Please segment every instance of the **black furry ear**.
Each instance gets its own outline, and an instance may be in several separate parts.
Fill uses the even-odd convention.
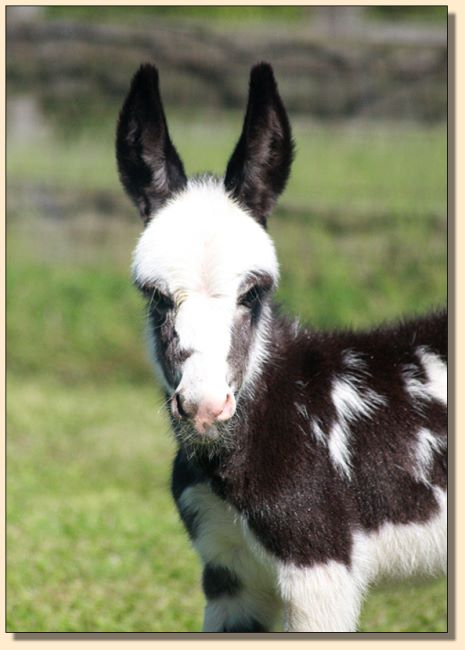
[[[277,198],[283,190],[288,179],[293,156],[293,144],[290,127],[285,108],[279,95],[271,66],[265,63],[260,63],[252,68],[250,78],[248,103],[241,136],[228,163],[224,182],[227,190],[250,210],[255,219],[264,226]]]
[[[143,64],[133,78],[129,92],[121,110],[117,127],[116,152],[119,173],[121,181],[127,192],[138,208],[143,219],[146,223],[155,211],[162,206],[171,195],[185,186],[186,178],[181,160],[170,138],[159,90],[158,70],[150,64]]]

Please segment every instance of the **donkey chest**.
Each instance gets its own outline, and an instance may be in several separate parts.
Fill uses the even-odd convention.
[[[176,501],[182,519],[189,533],[193,544],[203,561],[211,565],[225,566],[231,569],[245,581],[268,587],[274,583],[275,569],[266,550],[250,529],[246,519],[236,508],[215,494],[208,481],[187,486]]]

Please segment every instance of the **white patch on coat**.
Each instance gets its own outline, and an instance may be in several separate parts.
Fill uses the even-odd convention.
[[[342,563],[332,560],[310,567],[300,567],[287,563],[279,563],[278,576],[280,592],[285,603],[285,630],[289,632],[348,632],[355,631],[361,606],[365,585],[357,580],[346,566]]]
[[[351,459],[349,447],[349,439],[350,431],[349,426],[345,423],[337,422],[332,425],[328,442],[330,456],[337,469],[349,480],[351,476]]]
[[[327,437],[322,427],[320,420],[316,417],[311,419],[311,428],[317,441],[321,444],[327,445]]]
[[[423,523],[396,524],[389,522],[384,523],[377,531],[370,532],[358,531],[353,537],[352,565],[355,578],[371,583],[383,578],[399,579],[417,575],[437,575],[446,571],[447,563],[447,493],[436,486],[433,490],[439,509],[429,520]]]
[[[331,427],[328,444],[331,457],[338,469],[349,479],[351,474],[351,457],[350,446],[351,424],[360,417],[370,417],[375,409],[386,403],[386,399],[371,389],[360,391],[358,378],[347,375],[335,379],[332,386],[331,397],[337,413],[337,420]]]
[[[426,428],[420,428],[417,434],[417,437],[413,452],[414,464],[414,475],[417,480],[427,484],[430,482],[430,474],[433,466],[434,452],[440,452],[447,447],[447,439],[442,436],[436,435]]]
[[[402,366],[401,373],[405,388],[411,397],[415,400],[426,400],[430,399],[430,395],[426,392],[424,383],[420,379],[418,373],[419,373],[419,369],[417,365],[409,363]]]
[[[294,402],[294,405],[297,411],[305,422],[304,426],[299,424],[297,425],[306,438],[310,432],[312,434],[317,443],[326,446],[327,442],[327,436],[323,430],[321,422],[319,418],[310,416],[304,403]]]
[[[268,273],[277,284],[279,272],[274,245],[266,231],[228,196],[221,182],[210,179],[190,180],[185,190],[170,201],[153,217],[140,237],[133,255],[133,276],[139,285],[162,282],[176,302],[175,328],[181,349],[192,352],[183,369],[183,385],[188,394],[185,399],[197,400],[214,385],[223,391],[227,373],[227,357],[231,343],[231,330],[237,307],[237,294],[239,286],[247,274],[255,271]],[[261,328],[251,349],[251,360],[246,376],[246,383],[252,381],[266,356],[266,328]]]
[[[363,358],[361,353],[356,351],[352,349],[347,349],[342,352],[342,363],[349,369],[358,371],[358,373],[368,374],[367,371],[367,363]]]
[[[204,631],[217,631],[226,626],[246,623],[252,616],[270,630],[279,622],[281,604],[276,589],[275,563],[249,530],[246,522],[238,511],[215,495],[207,484],[189,486],[182,494],[180,500],[181,507],[195,514],[198,524],[196,528],[197,533],[194,546],[204,563],[214,564],[227,568],[237,576],[243,587],[236,596],[223,596],[208,602],[205,610]]]
[[[435,398],[447,406],[447,366],[438,356],[430,351],[425,347],[421,347],[415,352],[428,379],[424,383],[419,376],[419,368],[414,364],[405,364],[402,370],[402,374],[406,389],[414,400],[429,401]]]
[[[438,400],[447,406],[447,366],[438,355],[430,351],[426,347],[422,347],[417,350],[417,354],[424,369],[427,376],[426,389],[433,398]]]

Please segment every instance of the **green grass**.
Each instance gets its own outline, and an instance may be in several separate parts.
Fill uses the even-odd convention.
[[[361,620],[361,631],[372,632],[394,631],[411,632],[447,632],[447,583],[445,579],[440,579],[423,583],[407,582],[397,585],[384,585],[375,589],[368,598],[363,610]]]
[[[46,8],[46,16],[53,19],[59,19],[74,20],[130,24],[141,24],[146,25],[151,21],[155,23],[160,20],[181,22],[190,20],[213,22],[227,25],[234,24],[255,24],[264,21],[272,24],[278,22],[295,23],[305,17],[305,10],[298,6],[243,6],[239,7],[229,6],[178,6],[154,6],[150,7],[136,6],[110,6],[106,7],[90,6],[69,7],[59,6],[51,6]]]
[[[307,7],[297,6],[258,6],[204,6],[200,7],[186,6],[175,7],[171,6],[147,7],[139,6],[125,7],[111,6],[107,7],[89,6],[77,6],[73,7],[55,6],[46,7],[46,17],[53,19],[59,19],[132,24],[147,24],[147,21],[170,20],[182,21],[193,20],[204,22],[209,21],[227,25],[234,24],[247,25],[261,23],[285,23],[292,24],[304,20],[310,24],[312,20],[312,14]],[[447,7],[398,7],[390,6],[378,7],[366,7],[366,15],[371,18],[383,20],[393,20],[422,22],[427,21],[440,22],[446,19]]]
[[[8,570],[9,598],[8,629],[23,631],[172,631],[198,628],[201,620],[201,596],[198,587],[198,568],[173,508],[169,494],[169,470],[173,447],[167,425],[160,412],[160,398],[152,386],[107,382],[99,386],[88,384],[67,386],[53,378],[19,379],[10,375],[8,387],[9,413],[8,473]]]
[[[9,631],[199,631],[203,604],[199,582],[200,568],[178,519],[169,494],[169,471],[174,447],[144,348],[142,302],[131,285],[129,271],[130,254],[140,228],[137,219],[101,218],[88,207],[68,221],[49,218],[30,202],[8,222],[7,279],[8,405],[8,574],[7,623]],[[294,128],[299,145],[294,177],[270,226],[281,259],[282,281],[278,297],[286,309],[319,326],[366,325],[446,302],[445,179],[445,128],[367,124],[324,126],[301,122]],[[71,189],[91,194],[94,189],[117,190],[110,127],[84,130],[75,142],[56,137],[31,143],[26,151],[9,140],[8,161],[9,199],[28,191],[29,184],[41,184],[65,192]],[[362,631],[445,631],[445,580],[425,584],[380,588],[371,594],[362,613]],[[210,168],[220,173],[237,135],[240,117],[232,115],[212,120],[207,128],[194,117],[187,128],[179,117],[171,128],[190,172]]]
[[[109,377],[128,381],[147,380],[149,375],[144,369],[142,346],[134,345],[142,337],[141,326],[143,319],[142,305],[126,274],[112,273],[111,269],[54,267],[32,262],[13,267],[8,271],[8,363],[9,371],[15,373],[27,373],[36,372],[42,375],[60,376],[64,381],[100,380],[104,381]],[[27,314],[34,314],[33,323],[28,322]]]

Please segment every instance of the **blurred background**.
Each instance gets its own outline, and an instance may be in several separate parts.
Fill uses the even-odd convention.
[[[132,75],[143,60],[157,64],[171,133],[189,174],[206,170],[222,174],[240,132],[251,64],[264,59],[272,63],[293,126],[297,149],[292,178],[269,225],[283,268],[279,299],[287,309],[315,326],[365,326],[446,303],[447,7],[7,7],[7,225],[8,631],[117,632],[198,631],[201,627],[203,600],[200,588],[200,568],[176,514],[169,493],[169,473],[174,447],[144,346],[142,301],[132,287],[128,265],[142,224],[118,182],[114,159],[114,125]],[[446,582],[442,580],[377,587],[363,610],[362,631],[446,631]]]

